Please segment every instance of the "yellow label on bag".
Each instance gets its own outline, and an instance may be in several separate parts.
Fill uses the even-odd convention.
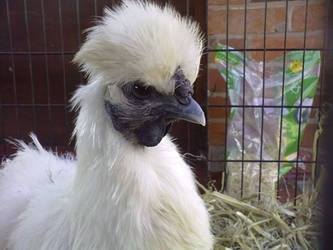
[[[290,70],[294,73],[297,73],[301,71],[303,67],[303,63],[301,62],[295,61],[289,64],[291,65],[289,66]]]

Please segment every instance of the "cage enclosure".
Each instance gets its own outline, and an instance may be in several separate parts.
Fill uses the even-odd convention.
[[[328,0],[216,0],[199,1],[191,0],[155,0],[161,4],[171,4],[183,15],[188,15],[198,22],[206,37],[206,47],[203,54],[198,78],[195,83],[194,97],[206,112],[207,124],[206,128],[179,121],[173,128],[172,134],[185,158],[192,166],[203,192],[203,197],[212,215],[212,225],[216,238],[216,250],[224,247],[257,249],[311,249],[317,245],[318,230],[314,228],[319,217],[316,201],[320,188],[320,174],[327,163],[321,153],[321,135],[326,128],[325,121],[332,98],[332,88],[329,83],[332,78],[332,22],[333,4]],[[86,79],[71,62],[85,38],[84,30],[91,27],[97,16],[102,16],[104,6],[112,7],[121,1],[59,0],[5,0],[0,2],[0,68],[0,155],[3,160],[17,150],[5,140],[11,138],[29,141],[29,133],[33,131],[38,137],[42,145],[59,153],[74,152],[74,144],[71,138],[75,113],[69,109],[69,101],[76,86],[86,83]],[[236,227],[236,234],[225,229]]]

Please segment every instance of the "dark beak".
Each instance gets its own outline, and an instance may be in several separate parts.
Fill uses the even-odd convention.
[[[164,110],[167,114],[168,117],[172,119],[179,119],[198,124],[204,126],[206,125],[206,121],[204,113],[199,104],[190,96],[188,96],[187,99],[186,104],[181,103],[177,101],[177,102],[173,101],[172,104],[166,105],[164,106]]]

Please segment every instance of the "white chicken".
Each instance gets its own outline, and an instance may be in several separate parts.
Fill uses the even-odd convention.
[[[120,6],[105,10],[105,15],[89,32],[87,39],[73,60],[88,75],[88,84],[79,88],[72,99],[73,107],[79,111],[73,135],[75,136],[77,161],[68,156],[59,156],[42,148],[36,137],[32,135],[33,144],[29,146],[20,141],[17,154],[2,163],[3,168],[0,172],[0,249],[21,250],[92,250],[127,250],[138,249],[143,250],[212,249],[213,239],[210,230],[208,213],[197,191],[191,169],[185,162],[167,133],[173,121],[180,119],[204,125],[205,117],[200,107],[192,98],[192,85],[197,77],[202,49],[202,38],[197,24],[181,16],[170,6],[160,7],[150,2],[125,0]]]

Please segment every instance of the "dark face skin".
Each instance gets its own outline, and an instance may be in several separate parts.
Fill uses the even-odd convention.
[[[173,77],[175,81],[175,91],[174,95],[164,95],[160,93],[152,87],[148,87],[139,81],[131,82],[124,85],[122,89],[123,93],[127,100],[127,103],[120,105],[115,105],[105,100],[106,110],[110,116],[115,129],[122,134],[125,138],[133,143],[150,147],[157,145],[168,132],[173,122],[177,119],[181,119],[196,123],[203,124],[205,122],[203,113],[199,105],[192,99],[193,89],[190,83],[185,77],[181,69],[178,68]]]

